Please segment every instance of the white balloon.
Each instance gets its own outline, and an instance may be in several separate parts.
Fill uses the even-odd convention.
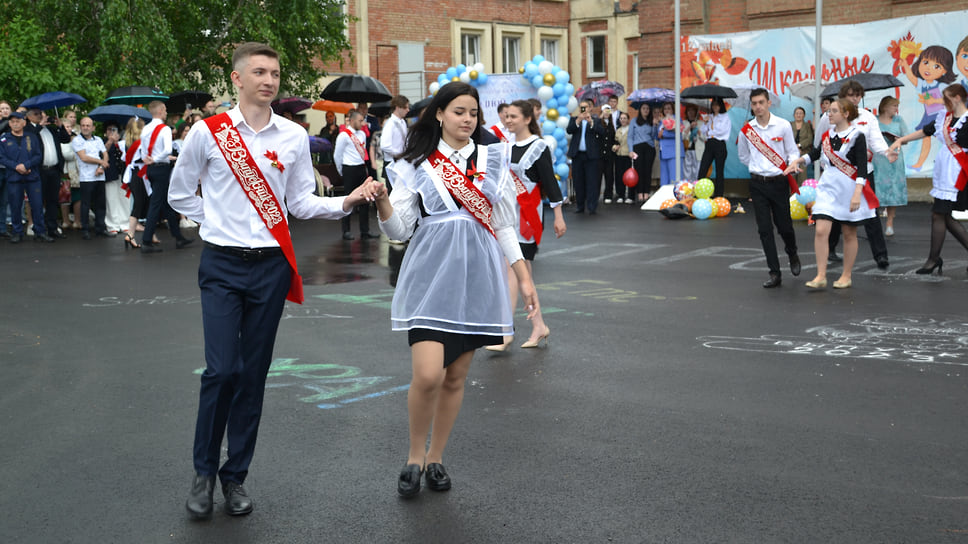
[[[549,61],[545,60],[539,64],[538,69],[539,73],[543,75],[551,73],[554,66],[554,64]]]
[[[552,88],[544,84],[542,87],[538,89],[537,94],[538,99],[543,103],[547,102],[549,100],[554,97],[554,92]]]
[[[474,70],[475,70],[480,73],[485,71],[484,70],[484,64],[481,62],[477,62],[479,63],[474,64],[472,68]]]
[[[567,129],[570,117],[568,115],[560,114],[556,122],[557,126],[563,129]]]
[[[572,96],[568,99],[567,107],[567,111],[570,113],[577,109],[578,105],[578,101],[576,97]]]
[[[464,71],[458,76],[461,82],[468,83],[470,82],[470,75],[468,71]]]
[[[440,84],[437,82],[432,82],[429,86],[429,90],[432,94],[436,94],[440,88]]]
[[[548,147],[551,153],[554,153],[558,143],[556,139],[555,139],[553,135],[545,135],[542,139],[544,140]]]

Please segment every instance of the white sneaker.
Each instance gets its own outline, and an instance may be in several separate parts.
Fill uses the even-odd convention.
[[[894,234],[894,230],[892,226],[888,226],[887,228],[886,226],[885,233],[884,231],[885,236],[893,236]]]
[[[611,204],[613,200],[605,198],[607,199],[604,199],[604,203],[607,204]]]

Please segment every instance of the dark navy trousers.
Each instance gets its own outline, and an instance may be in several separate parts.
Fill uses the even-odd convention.
[[[221,481],[243,483],[254,452],[263,403],[265,385],[277,330],[291,281],[291,269],[285,257],[279,253],[256,261],[206,248],[202,252],[198,273],[203,317],[206,368],[201,377],[200,395],[193,454],[194,467],[197,473],[209,476],[218,475]],[[219,469],[222,434],[227,436],[228,458]]]

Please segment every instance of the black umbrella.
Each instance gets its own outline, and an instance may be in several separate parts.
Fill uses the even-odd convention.
[[[350,75],[340,77],[328,84],[321,94],[321,98],[331,100],[345,102],[365,102],[369,103],[386,101],[391,99],[392,95],[384,84],[372,77],[359,75]]]
[[[409,112],[409,117],[419,117],[423,110],[429,105],[433,98],[433,96],[430,96],[411,104]]]
[[[865,91],[879,90],[899,87],[904,86],[902,82],[892,75],[879,73],[860,73],[834,82],[825,87],[821,93],[821,97],[834,96],[838,95],[840,89],[845,82],[853,80],[861,84]]]
[[[681,98],[709,99],[716,98],[728,99],[733,98],[737,98],[737,94],[732,88],[718,85],[708,84],[704,84],[687,88],[680,93]]]
[[[94,121],[102,123],[112,121],[122,127],[126,126],[127,122],[133,117],[138,117],[142,119],[146,122],[150,122],[152,118],[152,114],[145,109],[133,106],[122,104],[109,104],[100,106],[91,111],[88,115]]]
[[[107,104],[145,105],[152,101],[157,100],[164,101],[168,100],[168,96],[156,87],[142,86],[129,86],[116,89],[110,92],[104,102]]]
[[[383,102],[374,103],[370,105],[368,110],[369,114],[373,115],[377,117],[383,117],[388,115],[392,112],[392,108],[389,100]]]
[[[174,93],[170,96],[166,104],[168,111],[179,114],[190,108],[199,109],[203,107],[207,102],[213,99],[212,95],[203,91],[193,90],[187,90]]]
[[[286,112],[288,112],[294,116],[300,112],[311,108],[314,103],[302,97],[287,97],[285,98],[277,99],[271,103],[271,107],[276,114],[281,115]]]

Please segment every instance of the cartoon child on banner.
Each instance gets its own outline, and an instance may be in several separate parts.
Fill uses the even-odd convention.
[[[917,89],[919,96],[919,101],[924,105],[925,111],[923,118],[915,128],[916,131],[933,122],[936,115],[941,112],[945,111],[942,92],[948,85],[955,81],[956,75],[953,71],[953,56],[950,50],[942,46],[932,45],[923,50],[913,65],[901,64],[901,68],[910,81]],[[917,162],[910,167],[914,170],[919,170],[927,159],[930,152],[931,144],[926,138],[922,144],[920,156]]]
[[[961,83],[968,92],[968,37],[966,37],[958,44],[955,60],[956,66],[957,68],[965,78]]]

